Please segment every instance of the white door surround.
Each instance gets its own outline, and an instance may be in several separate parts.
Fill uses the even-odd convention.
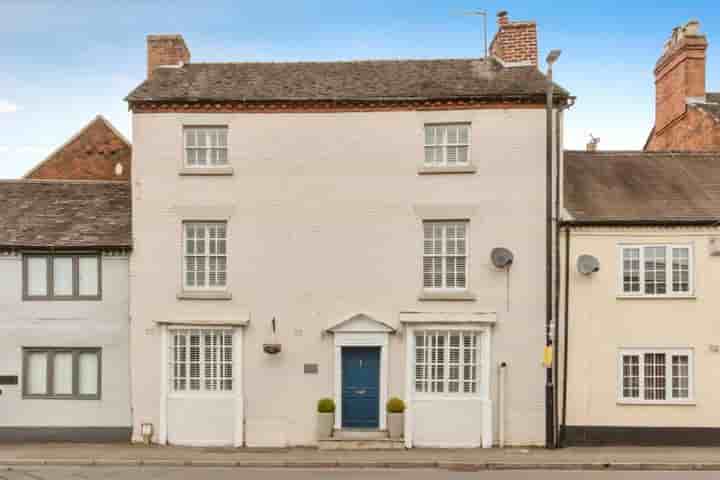
[[[353,315],[328,329],[325,331],[334,334],[334,394],[336,403],[335,428],[340,430],[342,423],[342,347],[380,347],[380,381],[379,404],[379,430],[387,429],[386,421],[385,406],[388,399],[389,363],[389,335],[396,331],[387,324],[378,321],[368,315],[360,313]]]
[[[404,436],[406,448],[412,448],[416,442],[417,427],[415,423],[422,410],[427,418],[440,420],[430,442],[417,446],[447,448],[477,447],[490,448],[493,443],[493,428],[492,401],[490,396],[491,354],[491,339],[492,327],[496,318],[494,312],[459,313],[401,312],[400,319],[404,326],[406,378],[405,393],[407,406],[405,414],[405,429]],[[435,330],[446,331],[451,330],[474,331],[482,334],[480,338],[480,352],[479,391],[475,394],[419,394],[415,392],[415,332],[421,330]],[[461,420],[478,427],[478,431],[472,430],[465,432],[453,431],[443,424],[454,411],[460,416],[454,420]]]
[[[208,326],[206,322],[173,324],[172,322],[158,322],[161,332],[161,370],[160,411],[159,428],[157,442],[162,445],[168,445],[169,401],[185,400],[194,401],[197,406],[214,398],[223,400],[229,407],[228,415],[232,411],[232,418],[217,418],[217,422],[222,423],[233,422],[229,428],[232,435],[232,447],[242,447],[244,443],[244,399],[242,359],[243,355],[243,327],[248,323],[242,322],[227,324],[220,322]],[[175,393],[170,391],[170,342],[171,332],[175,329],[206,329],[215,327],[232,330],[233,380],[233,388],[231,392],[215,392],[209,393],[181,392]],[[227,442],[218,442],[192,438],[182,441],[182,445],[195,446],[226,446]]]

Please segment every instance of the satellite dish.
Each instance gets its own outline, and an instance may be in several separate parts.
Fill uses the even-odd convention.
[[[514,256],[512,252],[506,248],[501,247],[497,247],[492,249],[491,254],[491,260],[493,264],[496,268],[503,269],[508,268],[513,262]]]
[[[579,255],[577,262],[577,266],[578,272],[585,275],[589,275],[593,273],[598,272],[600,268],[599,260],[595,257],[591,255]]]

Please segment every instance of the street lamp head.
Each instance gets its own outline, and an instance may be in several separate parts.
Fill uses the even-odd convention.
[[[546,62],[550,65],[554,64],[557,61],[561,54],[561,50],[557,49],[555,49],[550,51],[546,59]]]

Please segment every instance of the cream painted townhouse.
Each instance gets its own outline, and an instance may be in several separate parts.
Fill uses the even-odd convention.
[[[565,445],[720,445],[720,387],[717,380],[720,363],[720,328],[717,317],[720,306],[717,288],[720,278],[720,136],[720,94],[705,91],[705,68],[707,40],[696,21],[675,29],[654,69],[657,92],[656,123],[644,152],[619,152],[583,151],[565,152],[565,215],[560,248],[564,260],[563,317],[565,348],[560,357],[565,378],[561,421]]]
[[[133,440],[149,435],[158,444],[260,446],[316,445],[316,401],[325,396],[336,400],[335,430],[358,429],[383,432],[386,428],[385,402],[396,395],[406,402],[404,446],[489,447],[503,440],[511,445],[542,445],[545,437],[543,348],[545,335],[545,92],[549,82],[538,69],[535,24],[501,18],[489,58],[271,63],[194,63],[181,35],[148,36],[148,77],[127,96],[133,124],[133,251],[130,270]],[[499,246],[511,250],[515,259],[508,269],[495,268],[490,252]],[[568,93],[557,86],[554,102],[556,113],[568,103]],[[506,365],[503,385],[497,384],[501,363]]]

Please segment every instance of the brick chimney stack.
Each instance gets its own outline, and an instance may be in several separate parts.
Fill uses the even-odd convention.
[[[699,31],[700,25],[698,21],[692,20],[684,26],[673,29],[670,39],[666,42],[663,53],[655,67],[656,105],[655,133],[659,132],[686,112],[688,101],[699,100],[704,101],[706,93],[705,86],[706,52],[708,44],[706,36]]]
[[[147,76],[150,77],[155,69],[162,66],[180,66],[189,62],[191,57],[190,52],[182,36],[176,34],[172,35],[147,35]]]
[[[501,11],[497,13],[498,30],[490,45],[490,55],[494,56],[507,65],[532,65],[537,66],[538,62],[538,49],[536,25],[535,21],[520,21],[510,22],[507,11]]]

